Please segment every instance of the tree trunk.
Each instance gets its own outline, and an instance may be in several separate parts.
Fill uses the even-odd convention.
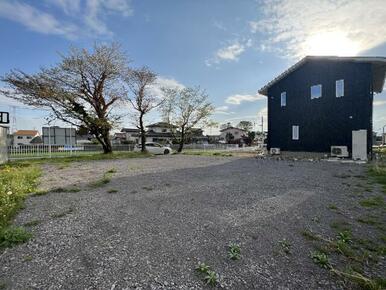
[[[103,136],[102,134],[103,141],[102,145],[104,153],[105,154],[111,153],[113,152],[112,147],[111,140],[110,142],[109,130],[106,131],[108,132],[104,132]]]
[[[182,152],[183,146],[184,146],[185,136],[184,128],[182,128],[181,133],[181,139],[179,145],[179,147],[177,151],[178,153]]]
[[[146,134],[143,122],[143,113],[140,113],[139,123],[140,127],[141,144],[141,152],[146,152],[146,148],[145,144],[146,142],[146,138],[145,134]]]

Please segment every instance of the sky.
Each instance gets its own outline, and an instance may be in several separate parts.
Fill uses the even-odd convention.
[[[41,67],[51,67],[60,61],[60,52],[65,54],[70,46],[89,48],[95,43],[119,42],[129,57],[133,67],[148,66],[158,74],[157,86],[199,86],[207,91],[210,99],[216,109],[211,119],[221,123],[231,122],[234,126],[241,120],[253,121],[256,130],[261,130],[261,118],[266,130],[266,98],[258,94],[258,90],[269,81],[306,55],[373,56],[386,56],[386,6],[384,0],[309,0],[305,1],[297,0],[148,0],[42,0],[38,1],[16,0],[0,0],[0,77],[13,69],[20,69],[29,73],[37,72]],[[30,108],[0,96],[0,111],[16,112],[16,129],[41,129],[49,112]],[[374,130],[379,132],[386,123],[386,89],[374,97]],[[155,111],[146,118],[148,124],[159,120],[159,116]],[[127,117],[121,127],[133,127]],[[216,129],[211,129],[207,133],[216,133]],[[0,87],[7,86],[0,82]],[[53,125],[63,125],[59,122]]]

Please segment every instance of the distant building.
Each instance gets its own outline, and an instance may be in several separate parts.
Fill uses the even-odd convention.
[[[140,130],[136,128],[122,128],[121,131],[122,132],[116,133],[117,140],[118,138],[121,142],[124,141],[131,143],[139,143],[139,136]]]
[[[42,128],[43,138],[43,143],[46,145],[50,144],[53,145],[71,146],[75,146],[76,144],[76,129],[74,128],[63,128],[56,126],[52,127],[44,127]]]
[[[170,143],[172,143],[174,136],[174,132],[173,132],[176,128],[176,126],[168,124],[169,123],[163,122],[158,122],[153,124],[146,126],[148,129],[146,133],[146,142]]]
[[[13,135],[13,142],[14,146],[20,146],[27,145],[31,145],[31,141],[36,137],[40,136],[39,132],[36,130],[17,130]]]
[[[296,151],[330,152],[332,146],[341,146],[346,147],[351,156],[353,147],[356,151],[354,156],[372,153],[372,131],[373,100],[374,94],[382,92],[385,80],[386,64],[386,57],[352,57],[308,56],[292,66],[259,90],[260,94],[267,96],[268,104],[268,148],[279,148],[283,150]]]
[[[186,143],[191,144],[201,144],[208,143],[208,140],[209,138],[203,134],[203,129],[199,128],[192,128],[190,132],[190,134],[188,134],[186,139]]]
[[[159,122],[146,126],[146,142],[155,142],[164,144],[167,143],[172,143],[175,138],[178,138],[180,133],[177,131],[177,127],[169,124],[165,122]],[[140,143],[140,130],[136,128],[122,128],[121,131],[114,134],[113,139],[114,143]],[[203,130],[199,128],[193,128],[189,134],[187,134],[187,143],[208,143],[208,137],[203,135]]]
[[[228,127],[221,130],[220,131],[220,140],[224,141],[227,143],[237,143],[241,142],[242,138],[247,135],[247,132],[244,130],[239,128],[233,127]]]

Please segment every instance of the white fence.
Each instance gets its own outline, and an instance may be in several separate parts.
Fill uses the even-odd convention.
[[[71,146],[56,145],[30,145],[26,146],[14,146],[8,147],[9,158],[13,160],[18,159],[47,158],[64,157],[69,156],[73,156],[90,155],[103,152],[102,146],[98,145]],[[132,151],[135,145],[113,145],[113,151]]]
[[[41,158],[50,158],[63,157],[87,155],[102,153],[104,151],[100,145],[65,146],[61,145],[26,145],[24,146],[3,146],[4,156],[8,156],[6,152],[8,148],[8,155],[10,160]],[[184,144],[184,150],[188,149],[195,150],[244,150],[246,149],[251,150],[252,147],[239,147],[238,144]],[[113,151],[116,152],[133,151],[135,145],[131,144],[113,145]],[[179,146],[178,144],[171,145],[172,149],[177,150]],[[0,150],[2,148],[0,144]]]

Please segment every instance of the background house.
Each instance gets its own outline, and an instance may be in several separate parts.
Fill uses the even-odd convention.
[[[122,128],[121,131],[124,135],[125,136],[123,140],[121,138],[121,143],[124,139],[125,142],[132,143],[139,143],[139,136],[140,130],[136,128]]]
[[[40,136],[39,132],[36,130],[17,130],[13,135],[13,142],[14,146],[20,146],[27,145],[31,145],[31,142],[35,137]]]
[[[382,91],[385,79],[386,63],[386,58],[382,57],[316,57],[306,57],[262,88],[259,93],[268,96],[268,148],[277,147],[283,150],[300,151],[330,152],[332,146],[347,146],[349,152],[352,152],[353,131],[365,130],[366,135],[363,141],[366,152],[371,153],[372,143],[372,113],[373,95]]]
[[[167,143],[172,143],[174,136],[173,132],[176,128],[176,126],[168,124],[169,123],[163,122],[156,122],[158,123],[151,124],[147,126],[146,138],[146,142],[156,142],[164,144]]]
[[[242,138],[245,136],[247,132],[245,130],[235,127],[230,126],[221,130],[220,131],[220,140],[224,141],[227,143],[238,143],[242,142]]]

